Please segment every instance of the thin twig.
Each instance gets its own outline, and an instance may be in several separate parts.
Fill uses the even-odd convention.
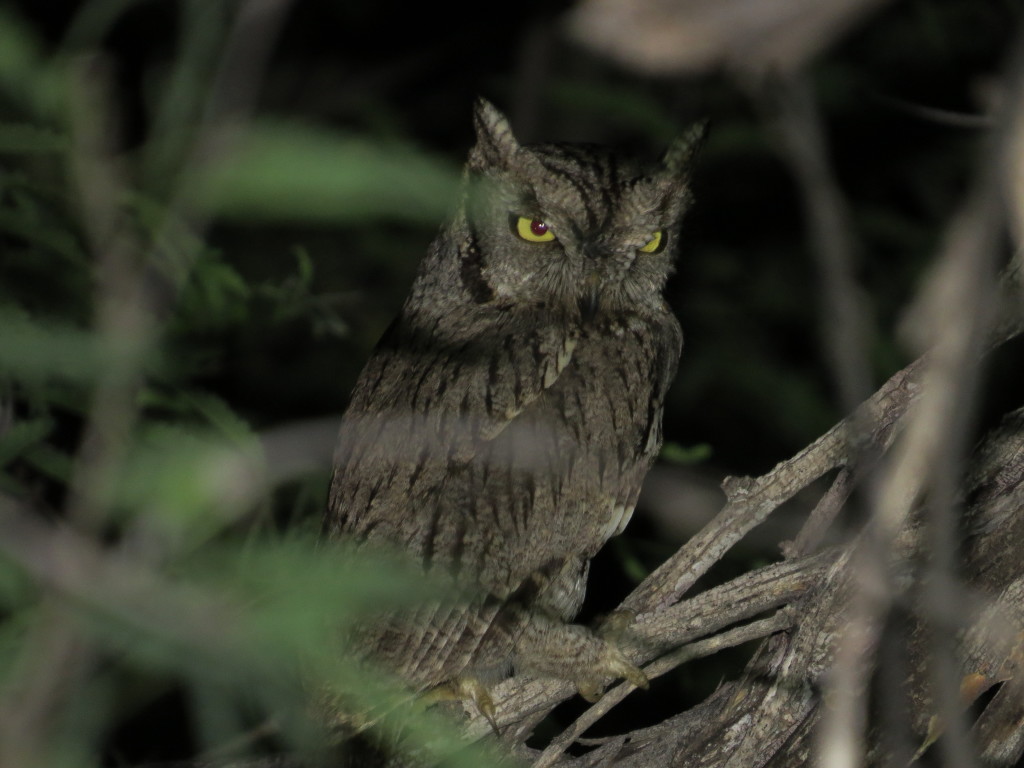
[[[907,115],[937,124],[958,128],[976,130],[993,128],[996,124],[996,118],[990,114],[969,113],[940,108],[912,101],[874,90],[866,90],[867,96],[885,106]]]
[[[814,587],[839,555],[835,549],[804,558],[789,560],[754,570],[658,612],[649,613],[637,618],[630,628],[624,649],[643,649],[632,656],[644,663],[664,649],[674,647],[762,613],[798,600]]]
[[[853,410],[871,391],[867,353],[867,317],[862,298],[863,293],[854,276],[855,243],[847,204],[831,169],[823,127],[806,76],[799,72],[775,81],[767,91],[772,97],[773,123],[782,153],[790,168],[800,191],[811,248],[817,266],[821,290],[819,311],[822,330],[823,357],[830,365],[843,413]]]
[[[840,469],[829,488],[821,497],[794,540],[783,544],[783,552],[788,558],[804,555],[814,550],[824,539],[829,529],[842,509],[853,489],[853,473],[850,467],[844,467]]]

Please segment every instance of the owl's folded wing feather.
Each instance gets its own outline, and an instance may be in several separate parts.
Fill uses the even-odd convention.
[[[379,343],[354,392],[350,412],[377,411],[429,413],[445,420],[460,419],[460,435],[479,439],[490,439],[555,381],[569,363],[579,335],[562,317],[552,317],[550,323],[539,322],[537,317],[523,317],[523,310],[476,307],[463,324],[457,311],[446,317],[425,318],[421,315],[404,315],[397,319]],[[441,435],[447,439],[453,434],[446,429]],[[449,429],[455,424],[441,424]]]
[[[406,521],[417,503],[417,495],[436,491],[456,465],[470,462],[481,444],[491,440],[557,380],[570,361],[578,338],[574,325],[554,316],[549,323],[538,322],[538,316],[524,317],[521,310],[476,307],[463,324],[458,312],[430,319],[414,314],[403,314],[388,328],[359,378],[340,433],[326,523],[328,532],[366,534],[366,527],[395,514],[386,527]],[[490,323],[482,322],[482,314],[490,314]],[[406,535],[404,544],[416,546]],[[399,503],[404,509],[387,510]]]
[[[495,309],[486,330],[481,332],[481,308],[477,307],[472,322],[463,328],[456,313],[434,323],[415,316],[400,316],[381,340],[359,379],[344,421],[336,455],[326,525],[328,535],[372,539],[396,546],[428,563],[436,554],[451,564],[454,547],[484,553],[498,537],[498,530],[488,531],[467,510],[479,510],[482,506],[464,497],[468,492],[472,458],[554,383],[570,361],[577,338],[571,324],[557,319],[546,325]],[[476,656],[507,660],[517,631],[498,620],[502,598],[519,587],[519,576],[491,573],[486,581],[497,602],[482,593],[457,604],[429,604],[414,617],[369,628],[368,644],[416,687],[435,684],[471,666]],[[511,582],[504,588],[496,588],[496,582]]]

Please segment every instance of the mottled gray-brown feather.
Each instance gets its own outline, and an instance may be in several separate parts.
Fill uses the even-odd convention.
[[[669,163],[647,167],[599,148],[579,145],[519,146],[502,115],[483,102],[476,111],[477,141],[467,164],[464,201],[429,249],[404,307],[375,350],[358,381],[341,430],[325,523],[326,535],[401,548],[432,570],[443,570],[476,594],[451,604],[424,605],[414,616],[389,617],[366,629],[363,640],[369,650],[421,689],[469,675],[490,679],[505,674],[512,664],[574,679],[585,678],[602,647],[595,638],[586,654],[553,662],[523,657],[527,637],[534,656],[541,640],[590,643],[582,627],[558,633],[581,607],[589,559],[628,522],[644,476],[660,449],[663,403],[676,369],[682,341],[680,327],[662,297],[689,195],[677,152]],[[557,239],[530,243],[517,234],[514,223],[521,216],[545,222]],[[651,254],[641,249],[661,230],[666,246]]]

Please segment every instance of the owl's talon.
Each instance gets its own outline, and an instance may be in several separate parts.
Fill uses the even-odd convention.
[[[650,685],[649,679],[642,669],[631,663],[615,645],[608,643],[597,676],[587,678],[577,681],[577,691],[586,700],[593,703],[599,700],[603,694],[604,688],[603,680],[623,678],[637,688],[648,689]]]
[[[500,736],[500,731],[496,719],[497,713],[495,705],[488,689],[484,685],[474,678],[468,679],[471,683],[470,697],[473,701],[481,715],[488,721],[495,735]]]
[[[619,649],[613,645],[609,645],[610,652],[607,662],[606,670],[617,678],[623,678],[639,689],[648,689],[650,685],[649,678],[641,669],[629,661]]]
[[[636,687],[645,690],[650,689],[650,680],[644,671],[640,668],[634,665],[630,664],[628,669],[622,676]]]
[[[613,653],[610,653],[609,669],[617,676],[624,678],[638,688],[648,689],[650,682],[646,674],[638,667],[629,661],[619,647],[619,643],[624,639],[629,629],[636,619],[636,612],[621,610],[609,614],[602,623],[599,629],[599,636],[606,642]]]
[[[580,696],[588,702],[594,704],[603,696],[604,687],[599,680],[592,679],[580,680],[576,682],[577,690]]]
[[[496,735],[500,735],[500,731],[496,720],[497,710],[488,688],[475,677],[466,676],[430,690],[421,698],[429,705],[444,701],[463,700],[472,700],[478,711],[487,721]]]
[[[499,727],[496,720],[496,709],[491,701],[488,705],[482,706],[478,701],[478,709],[488,722],[495,736],[500,736],[501,734]]]

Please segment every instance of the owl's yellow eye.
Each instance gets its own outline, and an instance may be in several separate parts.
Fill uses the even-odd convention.
[[[640,247],[639,251],[646,253],[658,253],[664,248],[664,231],[660,230],[655,232],[647,243]]]
[[[555,237],[548,224],[541,220],[520,216],[515,220],[514,230],[519,237],[527,241],[536,243],[554,241]]]

